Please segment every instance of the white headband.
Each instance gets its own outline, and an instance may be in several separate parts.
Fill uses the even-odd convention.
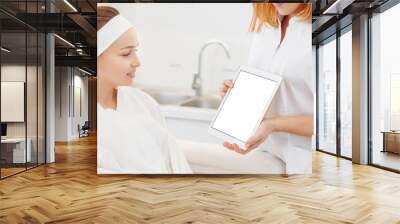
[[[114,17],[101,28],[97,33],[97,56],[101,55],[108,47],[124,33],[129,29],[133,27],[131,23],[121,15],[118,15]]]

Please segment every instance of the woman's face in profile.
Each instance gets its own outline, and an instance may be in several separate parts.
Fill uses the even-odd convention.
[[[135,76],[136,68],[140,66],[140,63],[136,53],[137,48],[138,44],[137,38],[135,30],[131,28],[123,34],[106,50],[99,56],[97,62],[98,74],[98,78],[109,83],[114,87],[123,86],[128,86],[132,84],[133,79]]]
[[[302,3],[273,3],[273,5],[277,11],[279,15],[283,16],[292,15],[296,12],[297,12],[301,4]]]

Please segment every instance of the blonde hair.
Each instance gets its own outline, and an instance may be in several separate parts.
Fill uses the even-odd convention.
[[[278,27],[278,15],[277,11],[273,5],[272,3],[253,3],[253,14],[249,29],[250,32],[260,32],[263,28],[267,24],[275,28]],[[300,8],[303,8],[302,9],[296,16],[307,22],[311,22],[312,12],[312,4],[310,3],[301,3]],[[287,3],[285,4],[289,4],[291,3]]]

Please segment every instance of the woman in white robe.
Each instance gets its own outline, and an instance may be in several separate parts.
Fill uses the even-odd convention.
[[[169,133],[157,104],[150,96],[138,89],[131,87],[135,74],[136,68],[140,66],[136,51],[138,44],[135,30],[128,21],[119,15],[118,11],[111,7],[98,7],[98,37],[97,69],[98,119],[97,158],[99,174],[187,174],[192,172],[184,155],[174,138]]]
[[[312,172],[312,147],[311,140],[314,130],[313,114],[314,110],[314,92],[312,71],[311,20],[312,3],[254,3],[254,14],[250,30],[254,31],[254,37],[248,61],[248,66],[253,67],[281,76],[283,80],[264,118],[254,136],[248,140],[246,149],[242,149],[238,145],[225,142],[223,146],[243,155],[249,164],[259,162],[261,157],[274,157],[281,161],[281,165],[285,167],[285,174],[308,174]],[[226,80],[223,85],[222,96],[233,86],[232,80]],[[269,165],[264,165],[259,167],[267,170]]]

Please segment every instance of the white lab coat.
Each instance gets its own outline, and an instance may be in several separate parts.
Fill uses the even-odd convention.
[[[119,87],[117,97],[117,109],[104,109],[98,103],[98,114],[97,163],[98,161],[97,172],[101,174],[171,174],[182,173],[187,174],[192,172],[181,149],[174,138],[168,131],[166,127],[165,122],[157,103],[150,96],[138,89],[130,87]]]
[[[249,66],[258,68],[283,77],[283,81],[276,94],[267,112],[265,117],[284,116],[313,114],[314,110],[314,94],[312,70],[312,47],[311,24],[301,20],[297,17],[293,17],[289,22],[283,42],[279,45],[281,37],[280,24],[278,28],[267,26],[261,33],[255,33],[248,61]],[[258,150],[266,151],[280,158],[285,164],[287,174],[298,174],[311,173],[312,169],[312,147],[311,138],[303,137],[286,133],[273,133],[268,138],[259,148]]]

